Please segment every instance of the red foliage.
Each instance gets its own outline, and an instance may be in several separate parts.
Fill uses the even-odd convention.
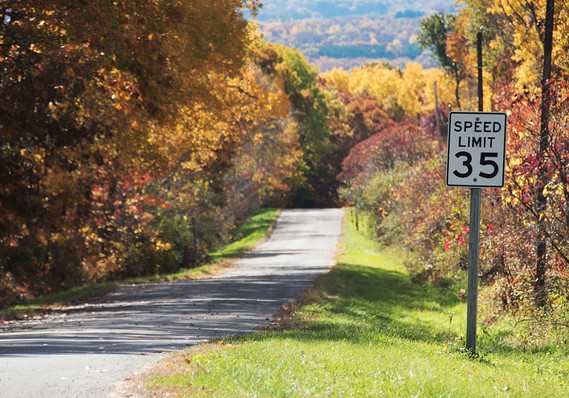
[[[427,133],[415,123],[410,121],[404,121],[399,123],[391,122],[378,133],[354,146],[343,162],[342,173],[338,176],[344,183],[352,186],[362,184],[375,173],[392,169],[397,162],[405,162],[411,166],[433,153],[436,149],[436,143],[433,139],[432,135]]]

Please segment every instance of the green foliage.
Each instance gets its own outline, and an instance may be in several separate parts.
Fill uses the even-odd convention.
[[[446,43],[448,35],[452,32],[453,25],[456,21],[457,17],[451,14],[436,13],[421,20],[421,26],[418,36],[418,40],[422,48],[428,49],[432,51],[441,67],[446,70],[453,71],[459,66],[448,57],[446,49]]]
[[[461,107],[459,93],[459,87],[460,83],[466,76],[466,70],[463,64],[450,58],[447,52],[447,41],[453,30],[453,26],[457,20],[457,16],[450,14],[436,13],[422,20],[418,35],[418,41],[422,47],[431,50],[440,66],[454,78],[456,85],[456,106],[460,111]]]
[[[320,206],[330,197],[327,187],[335,177],[324,162],[325,158],[332,150],[328,114],[328,99],[324,93],[317,84],[317,72],[297,49],[266,43],[260,43],[253,51],[253,57],[264,69],[268,74],[277,76],[284,81],[284,92],[288,95],[292,108],[293,116],[298,123],[297,128],[300,148],[303,154],[297,167],[297,177],[290,200],[293,206],[309,207]]]

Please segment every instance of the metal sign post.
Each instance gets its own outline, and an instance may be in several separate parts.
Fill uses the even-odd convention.
[[[481,188],[471,188],[470,209],[469,251],[468,256],[468,270],[467,305],[467,321],[466,344],[466,348],[472,355],[476,355],[477,325],[477,308],[478,286],[479,252],[479,238],[480,224],[481,202]]]
[[[448,147],[446,185],[453,187],[471,187],[470,212],[468,266],[467,322],[466,347],[472,355],[476,355],[476,333],[478,282],[479,243],[480,227],[481,199],[481,188],[499,188],[504,187],[507,114],[498,112],[483,112],[482,73],[482,52],[481,48],[482,34],[478,32],[478,78],[479,112],[451,112],[449,116]]]
[[[481,188],[471,188],[470,218],[469,239],[468,272],[467,301],[467,321],[466,348],[472,355],[476,355],[477,308],[478,286],[479,254],[479,236],[480,224],[481,202]],[[483,79],[482,44],[482,32],[477,32],[477,39],[478,99],[478,111],[483,112],[484,108],[483,99]]]

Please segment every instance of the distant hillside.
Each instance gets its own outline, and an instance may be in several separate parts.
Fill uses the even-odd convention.
[[[322,70],[328,70],[334,67],[343,67],[347,69],[368,61],[386,60],[397,65],[403,65],[410,61],[415,61],[426,67],[435,66],[434,60],[430,54],[419,49],[416,37],[421,18],[439,11],[450,13],[458,12],[454,0],[290,0],[263,0],[264,5],[256,19],[267,40],[300,49],[308,59]]]
[[[269,0],[263,2],[264,6],[258,17],[259,21],[286,21],[311,18],[329,18],[359,15],[367,15],[371,14],[382,15],[388,12],[389,8],[385,1],[357,1],[335,0],[329,1],[315,0],[311,1],[295,0]]]
[[[405,13],[442,11],[451,12],[455,3],[454,0],[336,0],[263,0],[264,5],[257,19],[261,21],[287,21],[303,19],[314,19],[353,16],[379,16],[390,14],[394,16],[398,13]],[[422,15],[411,15],[415,17]]]

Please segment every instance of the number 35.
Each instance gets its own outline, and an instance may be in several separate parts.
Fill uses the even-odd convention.
[[[492,170],[490,173],[482,172],[478,173],[480,177],[490,179],[494,177],[498,174],[499,170],[498,164],[494,161],[489,159],[498,157],[498,153],[492,152],[482,152],[480,155],[480,166],[491,166]],[[457,170],[453,171],[453,174],[460,178],[466,178],[470,176],[473,172],[472,161],[472,156],[469,152],[462,151],[455,154],[455,157],[460,158],[464,158],[462,165],[467,168],[465,172],[460,172]]]

